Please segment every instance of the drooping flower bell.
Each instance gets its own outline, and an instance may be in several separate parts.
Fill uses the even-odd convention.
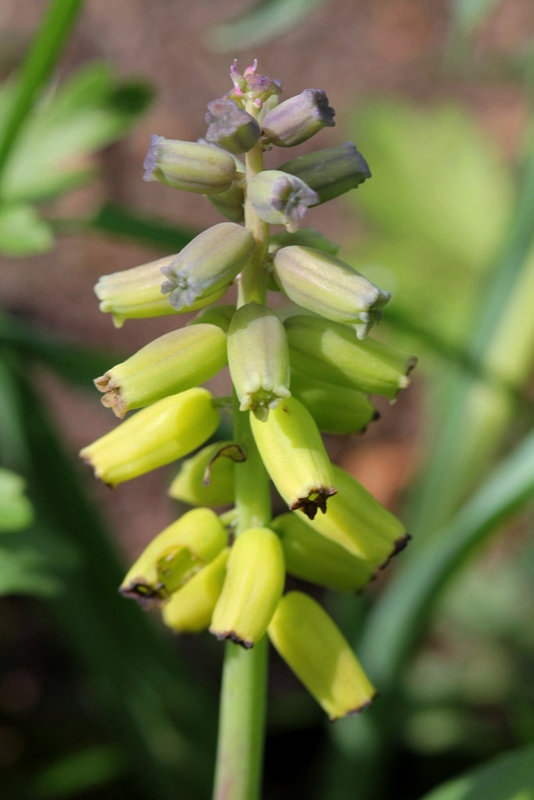
[[[290,147],[301,143],[309,139],[325,126],[334,126],[335,110],[329,106],[327,96],[323,90],[307,89],[299,94],[280,103],[266,114],[262,122],[263,135],[268,143],[284,147]]]
[[[285,595],[280,602],[268,628],[269,637],[276,649],[332,720],[361,711],[371,703],[376,693],[350,646],[333,621],[315,600],[303,593],[294,591]]]
[[[171,187],[202,194],[216,194],[229,189],[235,176],[236,168],[233,159],[222,150],[218,150],[202,143],[167,139],[153,134],[144,164],[145,171],[144,181],[156,180]]]
[[[339,259],[311,248],[299,246],[289,246],[279,249],[273,258],[273,271],[276,279],[283,290],[293,302],[319,315],[334,321],[353,324],[359,337],[364,338],[371,326],[381,318],[381,310],[390,298],[389,292],[380,289],[357,271]]]
[[[257,446],[268,473],[279,492],[291,510],[301,509],[306,516],[313,520],[319,508],[325,515],[327,508],[327,499],[336,494],[331,464],[319,432],[311,415],[303,405],[293,397],[288,397],[271,410],[266,420],[262,421],[252,414],[250,418],[251,429]]]
[[[203,508],[189,511],[157,535],[149,544],[128,571],[120,587],[121,594],[133,597],[141,602],[151,599],[165,599],[185,583],[200,569],[215,558],[227,544],[228,538],[226,530],[215,513],[209,509]]]
[[[262,304],[250,303],[238,308],[232,318],[228,332],[228,361],[233,384],[239,400],[241,411],[251,411],[260,419],[266,419],[270,408],[275,407],[281,400],[290,396],[289,384],[290,380],[289,355],[284,326],[275,313]]]
[[[248,196],[257,214],[265,221],[272,224],[284,225],[288,231],[292,232],[297,230],[309,207],[318,203],[318,195],[299,178],[277,170],[266,170],[257,174],[249,183]]]
[[[303,180],[318,196],[318,203],[324,203],[358,186],[372,176],[368,164],[352,142],[344,142],[343,144],[333,147],[311,152],[300,156],[279,166],[280,170],[291,174]]]
[[[215,432],[220,420],[219,413],[215,407],[211,393],[204,388],[194,388],[166,397],[143,409],[91,444],[82,449],[80,455],[95,470],[95,475],[108,485],[113,486],[136,477],[173,461],[191,452],[204,443]]]
[[[169,302],[172,307],[178,310],[191,306],[197,299],[208,296],[219,290],[226,288],[232,280],[247,264],[254,251],[255,245],[253,237],[246,228],[235,223],[228,222],[215,225],[197,236],[167,265],[161,269],[167,280],[162,284],[161,291],[165,294],[169,294]]]

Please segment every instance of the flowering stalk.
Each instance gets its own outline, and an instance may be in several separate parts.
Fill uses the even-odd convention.
[[[257,62],[240,73],[235,62],[231,69],[233,90],[208,105],[206,139],[195,144],[153,136],[145,164],[145,179],[205,195],[227,220],[201,233],[178,254],[101,278],[96,288],[101,310],[112,314],[116,326],[129,319],[202,310],[190,326],[162,336],[94,381],[105,403],[121,418],[136,408],[142,409],[81,452],[100,478],[112,486],[187,456],[168,493],[195,507],[155,537],[126,574],[121,593],[161,610],[164,623],[176,633],[207,631],[226,642],[222,683],[214,800],[259,800],[265,717],[268,639],[332,720],[364,709],[377,694],[348,643],[320,605],[302,592],[284,593],[285,574],[337,591],[358,593],[409,539],[403,525],[348,474],[331,464],[321,434],[361,432],[377,415],[367,394],[381,394],[392,400],[408,383],[414,359],[366,337],[390,296],[336,256],[337,248],[318,232],[298,227],[308,209],[359,185],[371,175],[364,159],[351,143],[292,160],[273,170],[264,170],[263,152],[274,146],[285,148],[306,140],[333,123],[334,113],[323,90],[309,89],[279,105],[280,83],[257,73]],[[229,402],[196,385],[211,377],[228,362],[232,385],[232,438],[209,443]],[[295,304],[284,324],[269,304],[268,291],[281,291]],[[231,283],[237,283],[237,306],[213,306]],[[288,511],[273,519],[269,484],[275,486]],[[286,232],[271,234],[270,225],[282,225]],[[211,507],[233,506],[220,516]]]
[[[226,643],[221,687],[219,728],[213,800],[254,800],[260,796],[265,727],[268,643],[265,635],[254,647],[248,650],[237,647],[230,641]],[[239,401],[235,397],[233,416],[234,437],[242,444],[247,455],[246,462],[235,465],[235,507],[238,513],[237,536],[252,527],[268,525],[271,519],[271,511],[268,476],[252,436],[247,414],[239,409]],[[257,214],[248,198],[245,202],[245,226],[255,239],[255,253],[248,266],[242,273],[239,288],[238,306],[242,307],[251,302],[264,303],[266,298],[266,277],[262,266],[269,243],[269,227]],[[258,144],[246,154],[246,170],[248,180],[263,169],[262,145]]]

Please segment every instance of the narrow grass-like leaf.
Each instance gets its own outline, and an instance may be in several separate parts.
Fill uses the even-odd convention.
[[[82,0],[52,0],[21,69],[6,121],[0,133],[0,177],[2,173],[18,134],[39,92],[48,79],[61,52],[82,5]]]
[[[370,669],[377,684],[385,688],[395,681],[427,624],[436,600],[444,586],[453,576],[476,545],[492,534],[501,522],[520,510],[534,498],[534,433],[531,433],[492,473],[488,479],[471,497],[449,523],[428,541],[417,548],[415,553],[396,574],[368,617],[359,650],[366,665]]]
[[[422,800],[534,800],[534,745],[529,746],[509,752],[463,775],[459,778],[449,782],[426,794]]]
[[[123,134],[147,105],[152,95],[147,85],[138,81],[118,82],[106,64],[94,63],[84,67],[60,88],[52,90],[35,106],[10,155],[3,179],[3,196],[12,202],[35,201],[46,200],[64,192],[91,177],[94,166],[89,159],[94,151],[106,145]]]
[[[154,245],[163,249],[178,252],[196,236],[198,232],[189,228],[170,224],[160,219],[151,217],[114,204],[104,204],[93,219],[89,221],[89,226],[96,231],[135,240]]]
[[[432,446],[431,457],[414,492],[410,506],[412,533],[424,535],[441,525],[473,483],[484,471],[501,442],[514,409],[509,399],[490,395],[483,407],[484,414],[477,413],[485,387],[465,375],[457,374],[440,387],[442,409],[437,436]],[[505,374],[514,364],[511,378],[518,389],[525,379],[532,361],[532,341],[534,334],[530,312],[518,314],[516,308],[529,300],[534,272],[534,262],[532,217],[534,213],[534,131],[530,135],[528,157],[523,171],[524,179],[516,214],[502,255],[488,280],[485,295],[481,300],[471,337],[468,341],[468,354],[482,365],[482,369],[493,368],[498,357],[498,371]],[[502,343],[506,338],[507,350],[503,352]],[[484,448],[484,455],[479,450],[478,443]]]
[[[466,0],[451,0],[453,24],[461,34],[466,35],[472,33],[484,20],[492,11],[499,0]]]

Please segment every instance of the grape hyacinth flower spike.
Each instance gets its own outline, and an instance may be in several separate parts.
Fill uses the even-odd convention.
[[[265,698],[263,679],[269,640],[332,720],[365,709],[377,693],[333,620],[305,590],[284,592],[286,575],[336,591],[359,593],[409,540],[403,524],[347,473],[332,463],[322,434],[362,432],[377,416],[370,394],[393,399],[408,385],[415,359],[370,337],[391,295],[337,255],[337,248],[316,230],[300,227],[316,206],[355,188],[371,177],[370,169],[352,141],[287,160],[286,151],[334,125],[334,112],[324,91],[311,88],[280,102],[281,82],[259,73],[256,61],[241,73],[235,60],[230,69],[231,89],[208,103],[207,128],[201,141],[188,142],[152,136],[145,162],[145,180],[204,196],[226,218],[194,237],[180,252],[101,277],[95,288],[101,309],[119,326],[129,319],[165,316],[177,326],[95,379],[104,404],[124,421],[80,452],[99,478],[111,487],[181,459],[169,495],[193,507],[155,537],[128,571],[119,590],[124,594],[160,611],[164,623],[175,633],[207,631],[227,643],[223,680],[215,797],[257,799]],[[200,385],[215,377],[228,363],[232,397],[218,395]],[[280,164],[265,170],[263,154],[283,148]],[[284,512],[274,512],[271,502],[271,482],[280,496]],[[284,299],[287,307],[281,314],[271,304],[270,291]],[[236,302],[215,305],[232,285],[236,290]],[[181,314],[199,311],[184,327]],[[224,434],[219,435],[220,422],[230,413]],[[230,722],[243,709],[239,725]]]

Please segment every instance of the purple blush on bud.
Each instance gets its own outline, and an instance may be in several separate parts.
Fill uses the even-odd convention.
[[[148,182],[156,179],[154,175],[157,165],[157,160],[160,143],[164,137],[154,134],[150,137],[150,143],[143,165],[145,171],[143,176],[143,180]]]

